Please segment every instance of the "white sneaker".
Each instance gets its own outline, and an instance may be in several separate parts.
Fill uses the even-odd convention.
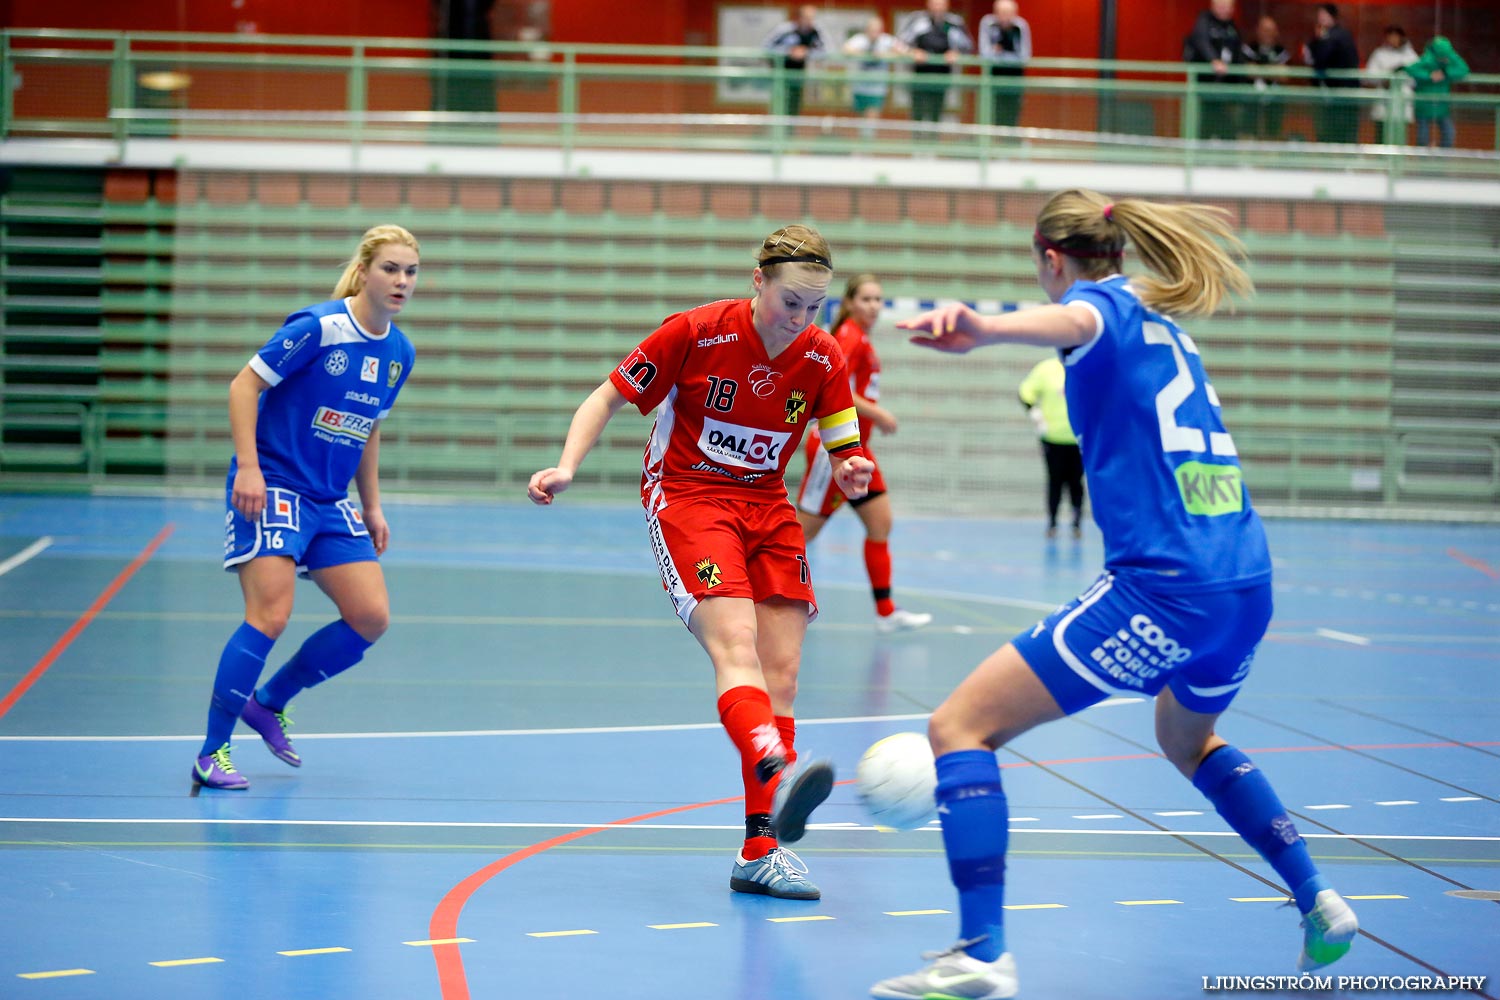
[[[922,958],[933,961],[931,965],[914,973],[881,981],[871,988],[871,995],[882,1000],[922,1000],[933,997],[952,998],[956,1000],[1007,1000],[1017,995],[1019,988],[1015,961],[1009,952],[1002,954],[995,962],[985,962],[968,956],[961,948],[974,942],[961,942],[944,952],[925,953]]]
[[[1349,950],[1358,930],[1358,921],[1352,910],[1338,893],[1330,888],[1317,892],[1314,908],[1302,918],[1301,926],[1304,930],[1304,945],[1297,964],[1299,971],[1307,972],[1331,964],[1344,956]]]
[[[911,612],[897,607],[890,615],[882,616],[877,616],[875,624],[877,632],[886,634],[917,629],[921,628],[931,623],[933,616],[929,613]]]

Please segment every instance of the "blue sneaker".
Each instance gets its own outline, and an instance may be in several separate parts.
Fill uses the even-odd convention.
[[[762,894],[783,899],[815,900],[821,897],[821,890],[807,878],[808,868],[794,853],[787,849],[779,847],[771,850],[760,859],[748,861],[738,854],[731,874],[730,887],[733,891],[754,894]]]
[[[289,740],[287,733],[292,724],[290,717],[290,705],[278,712],[263,706],[253,693],[242,710],[241,719],[259,734],[272,754],[292,767],[301,767],[302,761]]]
[[[229,790],[247,790],[250,784],[247,778],[238,773],[231,760],[230,755],[231,745],[227,742],[217,750],[197,758],[192,776],[197,784],[210,788]]]
[[[807,821],[814,809],[824,801],[831,792],[835,777],[831,761],[817,760],[808,763],[794,762],[781,772],[778,785],[774,792],[771,824],[778,841],[793,843],[804,837]]]

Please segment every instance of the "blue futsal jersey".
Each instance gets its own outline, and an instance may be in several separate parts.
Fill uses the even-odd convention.
[[[1093,340],[1062,353],[1067,370],[1066,396],[1069,419],[1079,439],[1094,515],[1105,541],[1105,569],[1149,590],[1241,588],[1270,580],[1271,566],[1264,530],[1245,489],[1234,443],[1224,427],[1217,395],[1207,377],[1196,344],[1171,319],[1146,309],[1122,275],[1099,281],[1077,281],[1060,302],[1085,305],[1099,316],[1099,331]]]
[[[360,328],[344,298],[313,305],[290,315],[272,338],[249,360],[250,367],[271,386],[261,395],[255,443],[266,484],[286,487],[311,500],[328,501],[344,498],[376,422],[388,415],[413,366],[415,348],[393,322],[386,333],[378,336]],[[232,459],[229,476],[231,483],[238,465]]]

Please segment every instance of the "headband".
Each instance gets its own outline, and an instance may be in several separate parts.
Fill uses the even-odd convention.
[[[1123,248],[1112,250],[1088,250],[1067,248],[1049,239],[1038,230],[1033,233],[1034,243],[1063,255],[1081,259],[1114,259],[1123,257]]]
[[[759,267],[764,268],[775,264],[788,263],[813,263],[832,270],[832,264],[830,259],[821,255],[808,253],[802,254],[774,256],[758,262]]]

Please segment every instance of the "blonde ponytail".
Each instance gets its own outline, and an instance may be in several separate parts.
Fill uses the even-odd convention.
[[[1086,277],[1101,277],[1115,270],[1127,240],[1153,275],[1134,279],[1132,284],[1148,308],[1168,315],[1204,315],[1212,313],[1234,293],[1244,297],[1253,293],[1253,284],[1239,262],[1245,259],[1245,246],[1233,232],[1224,209],[1202,204],[1160,204],[1134,198],[1111,203],[1098,192],[1075,189],[1054,194],[1038,215],[1037,234],[1041,243],[1078,260]]]
[[[348,262],[333,292],[333,298],[340,299],[359,294],[364,284],[364,276],[380,247],[392,243],[402,244],[420,254],[420,248],[417,240],[410,232],[399,226],[390,223],[373,227],[365,232],[354,255]]]

